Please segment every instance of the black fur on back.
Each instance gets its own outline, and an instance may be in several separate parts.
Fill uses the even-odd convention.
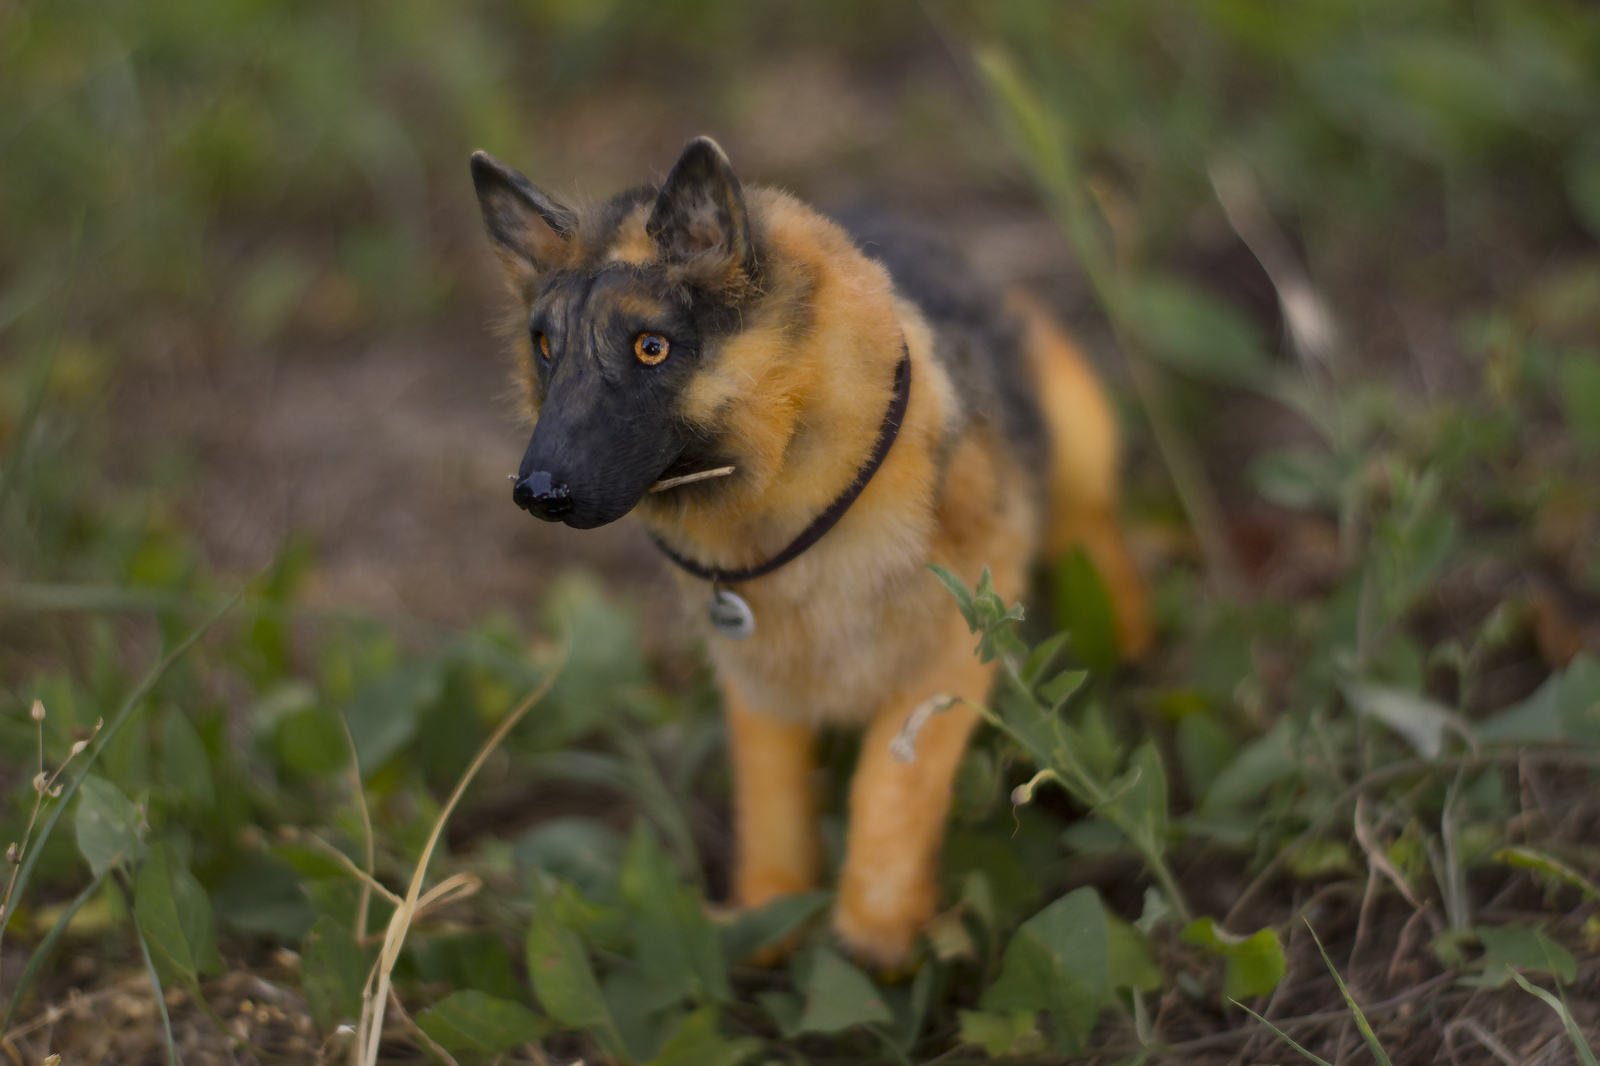
[[[1050,454],[1048,427],[1035,397],[1036,386],[1023,349],[1023,323],[1006,309],[999,289],[978,276],[959,249],[925,227],[876,208],[852,208],[832,215],[852,236],[863,253],[885,265],[900,295],[918,306],[936,332],[936,357],[949,373],[963,406],[964,419],[997,425],[1015,457],[1042,490]]]

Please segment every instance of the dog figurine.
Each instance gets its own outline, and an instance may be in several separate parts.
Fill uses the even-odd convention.
[[[854,955],[888,970],[904,965],[938,902],[938,862],[954,777],[978,715],[960,702],[925,721],[908,762],[890,748],[912,711],[930,700],[986,699],[996,665],[980,665],[956,603],[925,564],[939,563],[973,585],[986,565],[1007,601],[1024,593],[1034,563],[1081,544],[1111,591],[1122,654],[1134,657],[1150,642],[1143,586],[1116,521],[1117,431],[1105,394],[1073,343],[1031,302],[1000,299],[939,244],[867,224],[853,233],[786,193],[740,183],[715,141],[691,140],[661,186],[639,186],[600,204],[567,205],[484,152],[470,164],[484,220],[516,304],[519,366],[534,430],[513,486],[514,502],[537,517],[587,530],[635,513],[674,567],[691,614],[703,627],[723,692],[735,795],[735,903],[748,907],[817,886],[823,867],[812,788],[814,731],[825,722],[865,728],[849,799],[849,832],[832,923]]]

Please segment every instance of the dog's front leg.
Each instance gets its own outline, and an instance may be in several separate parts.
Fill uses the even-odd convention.
[[[733,889],[736,903],[754,907],[778,896],[815,888],[820,874],[820,850],[811,777],[814,766],[812,728],[788,721],[750,709],[732,684],[724,684],[724,695],[733,778],[736,862]]]
[[[917,704],[937,694],[983,700],[993,675],[993,666],[981,666],[964,646],[951,648],[952,665],[940,670],[912,699],[899,701],[877,714],[866,732],[851,787],[849,837],[834,919],[836,931],[856,954],[884,968],[895,969],[907,960],[919,930],[934,914],[938,901],[938,864],[954,777],[978,715],[968,706],[959,702],[929,718],[915,738],[913,758],[906,762],[890,748]]]

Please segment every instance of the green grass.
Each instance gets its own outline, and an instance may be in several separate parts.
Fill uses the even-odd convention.
[[[1556,0],[1437,5],[1187,3],[935,5],[926,10],[732,5],[388,5],[370,10],[161,3],[11,8],[0,20],[0,447],[0,747],[11,797],[3,832],[19,843],[5,916],[10,1038],[27,1063],[86,1038],[105,1017],[49,1014],[149,971],[167,994],[146,1001],[144,1056],[166,1062],[173,1042],[307,1061],[930,1062],[1265,1055],[1275,1031],[1318,1062],[1367,1042],[1376,1060],[1429,1061],[1495,996],[1507,1047],[1558,1038],[1592,1063],[1599,764],[1600,428],[1600,15]],[[582,574],[557,582],[537,618],[493,617],[457,632],[307,606],[315,550],[292,540],[260,575],[212,572],[159,480],[109,485],[104,423],[116,380],[163,336],[204,328],[246,346],[407,330],[458,308],[461,261],[448,220],[468,147],[519,141],[540,106],[562,108],[667,55],[710,97],[733,91],[785,36],[869,65],[915,38],[950,45],[1075,254],[1114,349],[1130,441],[1129,520],[1154,559],[1159,649],[1137,668],[1115,667],[1103,587],[1081,554],[1060,562],[1025,609],[952,582],[953,601],[1003,675],[959,777],[943,871],[946,899],[906,981],[882,982],[838,952],[820,892],[734,915],[707,904],[727,877],[727,779],[715,697],[697,653],[642,638],[639,611]],[[840,839],[851,741],[828,737],[825,836]],[[802,946],[782,969],[746,966],[751,951],[792,937]],[[390,987],[404,1015],[374,1012]]]

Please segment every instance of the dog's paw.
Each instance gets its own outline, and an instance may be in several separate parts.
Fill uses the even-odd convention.
[[[928,918],[921,907],[892,912],[870,912],[858,906],[851,906],[848,898],[841,900],[833,915],[833,927],[843,946],[855,959],[873,970],[880,979],[893,981],[905,978],[914,971],[913,953],[919,935]]]

